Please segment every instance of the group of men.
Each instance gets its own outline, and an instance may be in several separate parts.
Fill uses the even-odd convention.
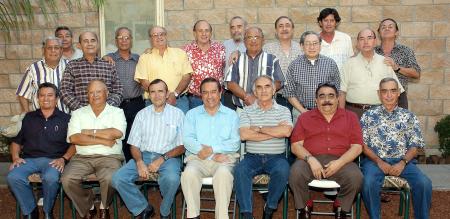
[[[168,47],[167,32],[164,27],[156,26],[148,30],[151,46],[140,56],[131,52],[132,44],[132,31],[124,26],[115,31],[117,51],[100,58],[98,54],[98,36],[92,32],[82,32],[78,40],[79,50],[72,46],[72,33],[68,27],[57,27],[54,37],[45,38],[43,45],[44,58],[29,67],[17,90],[22,110],[27,113],[23,122],[23,127],[11,145],[12,163],[8,177],[8,183],[16,197],[26,218],[38,218],[38,211],[26,178],[32,173],[40,173],[43,180],[45,218],[53,218],[52,210],[57,191],[60,172],[63,188],[82,218],[109,218],[108,208],[115,188],[132,215],[147,219],[152,217],[156,211],[140,192],[134,181],[157,173],[162,200],[159,212],[161,218],[169,218],[171,207],[180,183],[187,206],[187,218],[200,218],[200,193],[203,178],[211,176],[216,203],[215,212],[216,218],[228,218],[228,204],[234,187],[242,218],[253,218],[252,197],[252,178],[260,174],[268,174],[270,178],[266,203],[263,209],[263,218],[271,218],[288,183],[294,194],[295,206],[301,218],[309,218],[313,207],[308,195],[308,183],[314,179],[331,179],[340,184],[341,188],[334,204],[337,218],[344,218],[351,208],[355,196],[361,189],[366,207],[371,218],[380,218],[380,188],[385,175],[406,177],[412,188],[415,218],[428,218],[431,198],[431,182],[414,164],[414,156],[424,143],[417,118],[406,109],[397,107],[398,99],[403,90],[389,59],[375,53],[376,33],[370,29],[363,29],[358,33],[356,47],[360,53],[354,55],[350,36],[336,30],[341,19],[336,9],[326,8],[321,11],[317,20],[322,32],[305,31],[300,38],[300,44],[293,41],[294,23],[289,17],[281,16],[275,22],[276,42],[264,44],[264,33],[259,27],[247,27],[247,22],[237,15],[230,20],[231,39],[222,43],[211,40],[212,26],[205,20],[198,20],[193,27],[194,41],[181,48]],[[89,174],[95,174],[100,184],[101,203],[98,211],[94,204],[92,191],[84,189],[81,184]],[[291,166],[285,156],[288,146],[297,158]],[[362,153],[367,157],[361,162],[362,174],[354,160]],[[182,153],[186,164],[182,173]],[[245,141],[245,147],[241,148],[241,141]],[[285,142],[290,137],[291,146]]]

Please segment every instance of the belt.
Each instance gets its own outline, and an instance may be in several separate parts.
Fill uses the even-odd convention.
[[[347,105],[357,108],[365,110],[370,109],[371,107],[378,106],[376,105],[364,104],[360,104],[354,103],[346,102]]]
[[[137,96],[137,97],[125,99],[122,100],[122,104],[127,103],[134,101],[143,100],[142,96]]]
[[[191,97],[201,98],[200,99],[203,97],[196,95],[195,95],[191,93],[187,93],[186,96]]]

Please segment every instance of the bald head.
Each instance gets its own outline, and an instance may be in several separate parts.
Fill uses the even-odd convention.
[[[108,91],[107,87],[103,81],[99,80],[93,80],[89,82],[87,89],[88,98],[89,104],[93,107],[97,107],[106,105],[107,95],[108,97]]]

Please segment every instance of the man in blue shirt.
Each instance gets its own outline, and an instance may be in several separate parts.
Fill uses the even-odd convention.
[[[215,212],[217,219],[228,219],[228,208],[233,186],[233,175],[232,171],[238,156],[237,152],[240,146],[239,125],[239,119],[236,112],[224,106],[220,103],[221,95],[221,87],[219,81],[213,78],[206,78],[201,83],[200,88],[203,104],[187,112],[184,123],[183,134],[183,141],[187,151],[185,160],[187,164],[184,171],[181,176],[181,183],[183,192],[187,205],[187,218],[200,218],[200,192],[202,185],[202,178],[207,177],[212,177],[212,181],[216,203]]]

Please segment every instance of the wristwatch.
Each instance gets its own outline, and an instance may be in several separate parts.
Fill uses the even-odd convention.
[[[261,132],[261,129],[264,127],[260,125],[260,126],[257,127],[259,128],[258,132]]]
[[[165,162],[166,161],[170,158],[167,154],[163,154],[163,158]]]
[[[312,155],[307,155],[304,157],[304,161],[307,162],[308,162],[308,161],[311,156]]]
[[[176,91],[173,91],[175,97],[177,98],[179,95]]]
[[[401,67],[399,66],[396,71],[395,69],[394,72],[399,73]]]
[[[407,165],[409,161],[405,158],[401,158],[403,159],[401,160],[405,162],[405,165]]]

